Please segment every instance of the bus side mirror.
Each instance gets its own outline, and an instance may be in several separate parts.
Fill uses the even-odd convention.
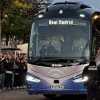
[[[93,26],[96,31],[100,33],[100,12],[96,12],[98,13],[93,14],[92,20]]]
[[[85,67],[83,71],[83,75],[87,76],[97,70],[95,61],[91,61],[89,65]]]

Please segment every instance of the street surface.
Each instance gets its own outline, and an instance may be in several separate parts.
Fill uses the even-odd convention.
[[[14,91],[6,91],[0,92],[0,100],[49,100],[42,95],[28,95],[26,91],[24,90],[16,90],[18,91],[12,90]],[[77,96],[65,96],[57,98],[57,100],[71,100],[73,97],[73,100],[86,100],[85,96],[79,96],[81,97]],[[54,100],[55,100],[55,99],[54,98]]]

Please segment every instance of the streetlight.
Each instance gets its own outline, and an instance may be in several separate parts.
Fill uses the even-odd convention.
[[[6,14],[5,13],[4,18],[8,18],[8,15]]]

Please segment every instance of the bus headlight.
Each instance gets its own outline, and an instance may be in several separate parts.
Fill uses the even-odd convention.
[[[90,79],[89,78],[88,76],[83,76],[85,77],[78,78],[74,80],[73,81],[73,82],[78,83],[86,82]]]
[[[40,81],[40,80],[36,78],[31,76],[32,75],[27,75],[26,78],[27,81],[32,82],[39,83]]]

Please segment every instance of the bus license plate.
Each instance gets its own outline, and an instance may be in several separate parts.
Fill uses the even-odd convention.
[[[64,85],[58,84],[54,84],[49,87],[52,89],[64,89]]]

